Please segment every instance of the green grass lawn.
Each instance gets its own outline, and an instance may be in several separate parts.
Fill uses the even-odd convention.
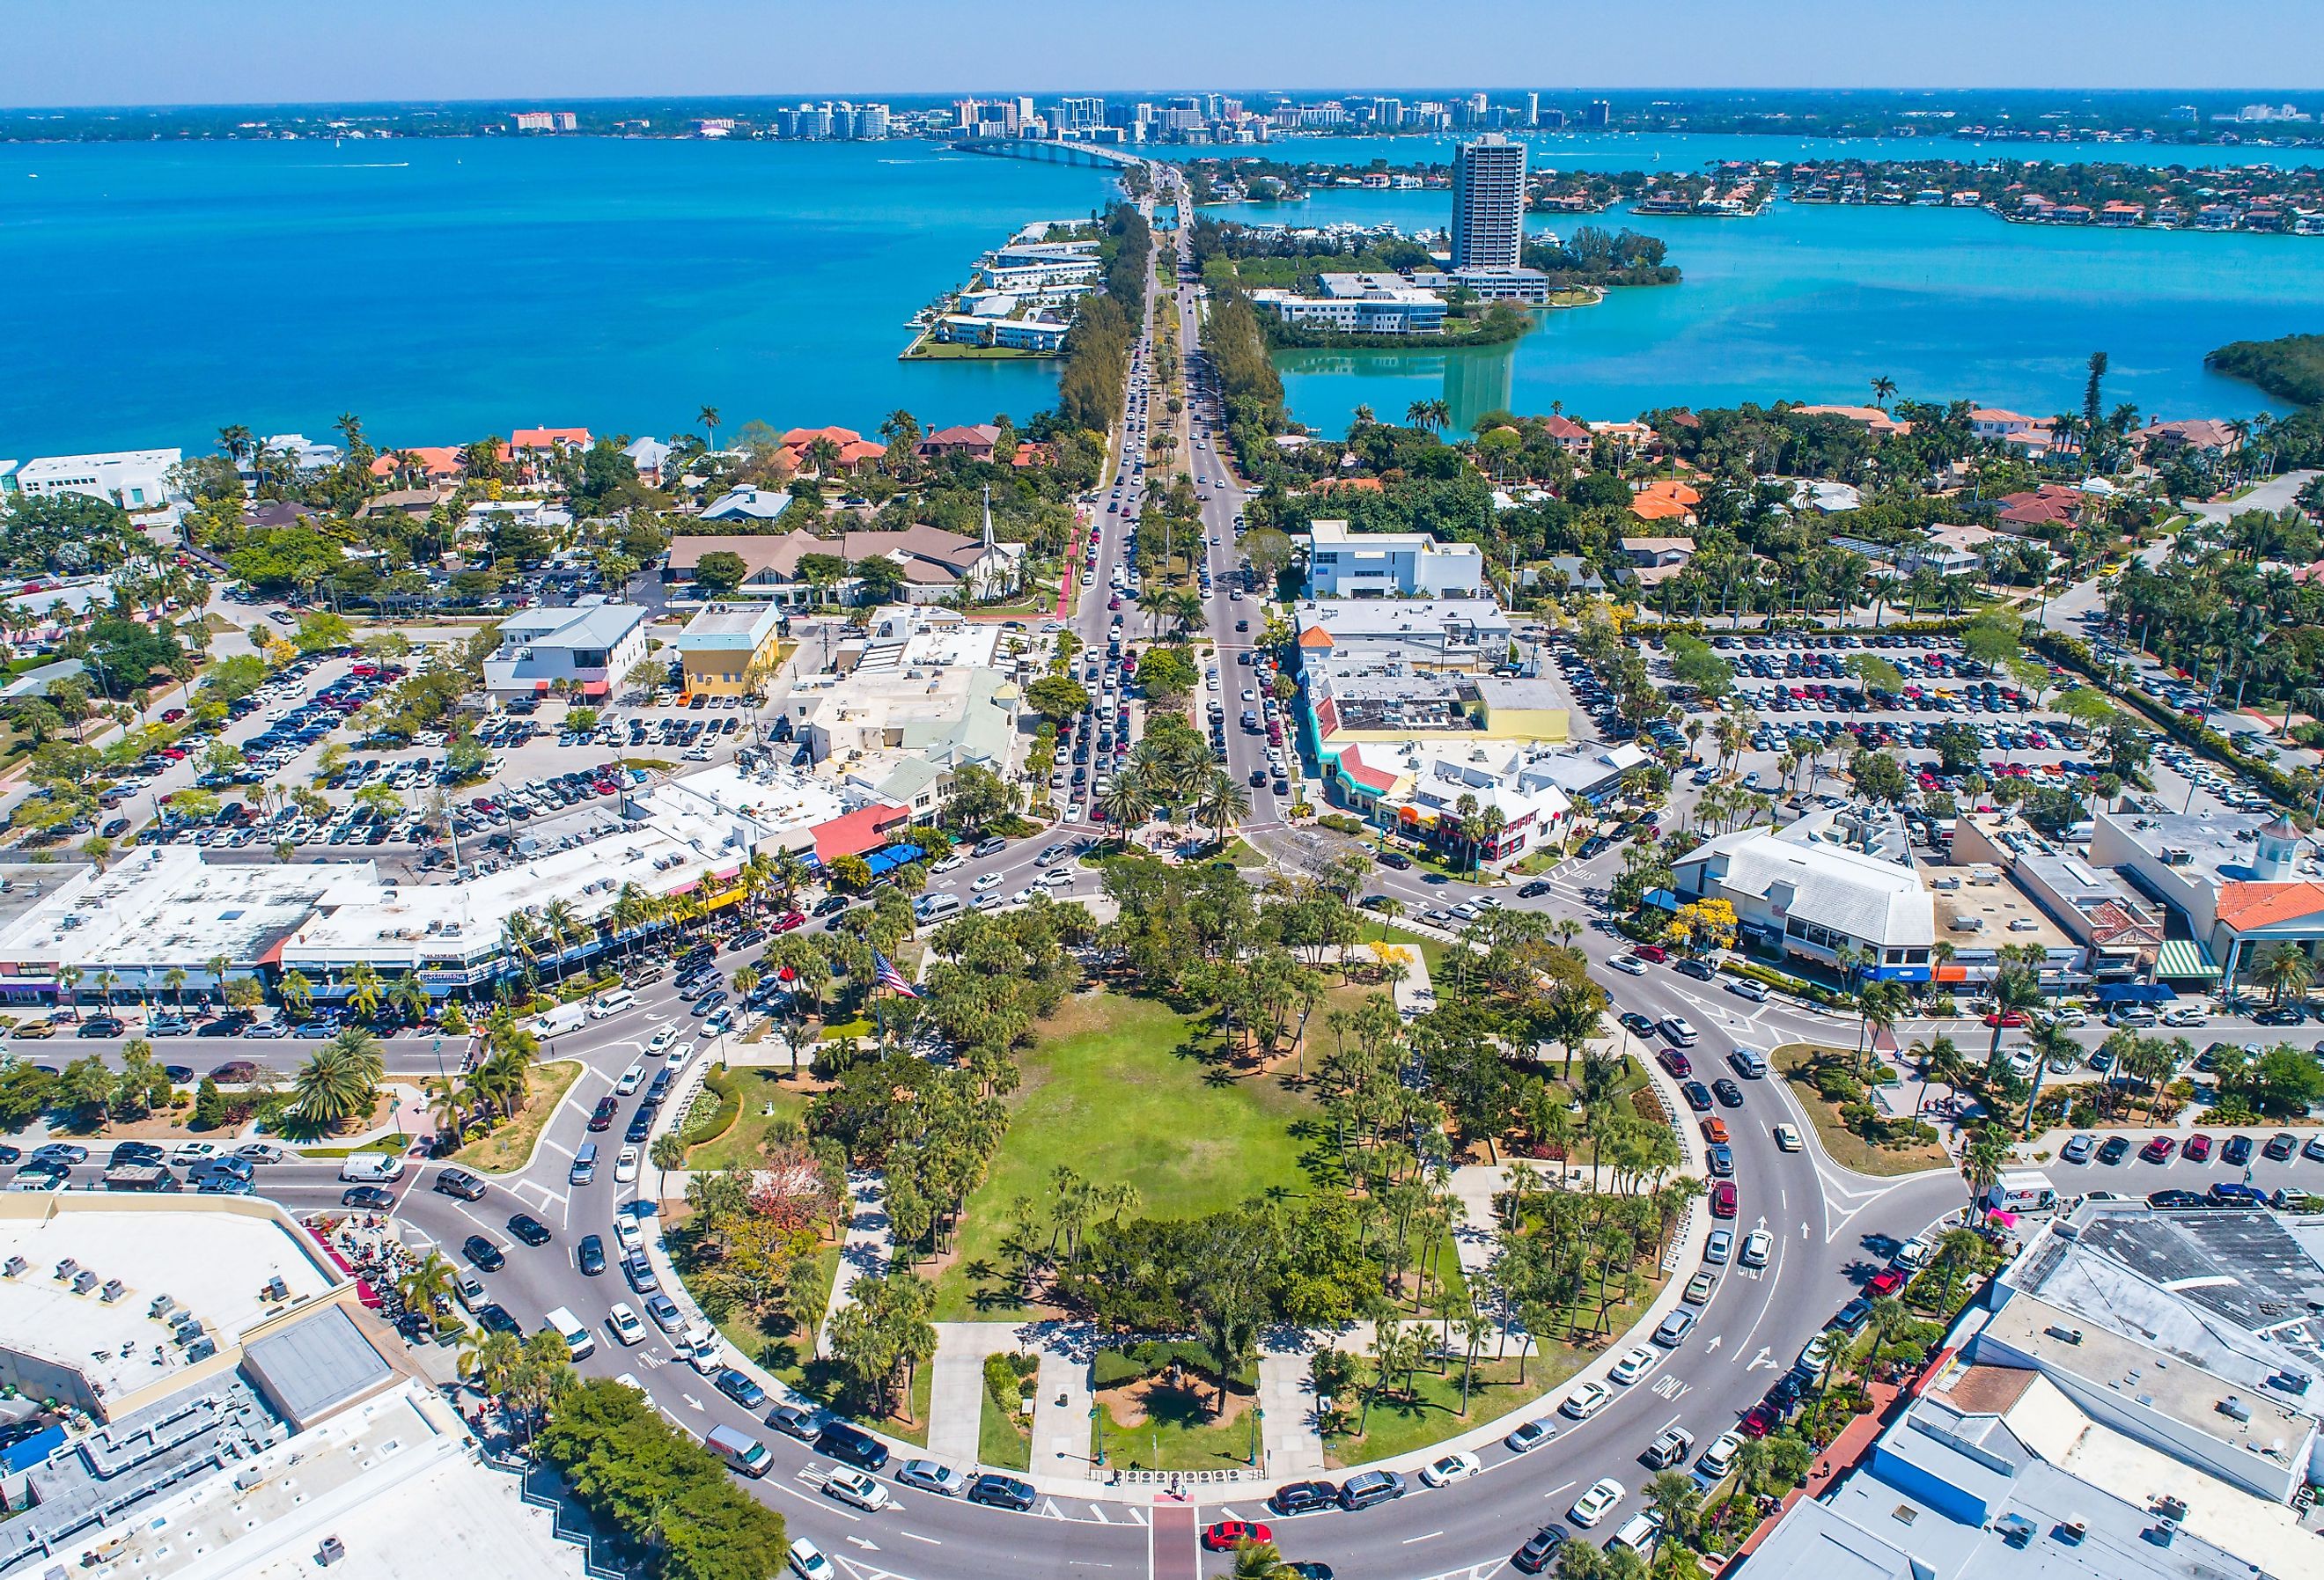
[[[1013,1420],[987,1390],[979,1390],[982,1409],[978,1455],[979,1465],[986,1468],[1021,1471],[1030,1470],[1029,1417]]]
[[[1166,1396],[1173,1402],[1167,1408],[1157,1408],[1147,1421],[1134,1426],[1123,1426],[1110,1405],[1105,1412],[1104,1436],[1108,1466],[1128,1469],[1163,1470],[1225,1469],[1248,1465],[1252,1445],[1252,1412],[1248,1396],[1237,1398],[1238,1408],[1231,1418],[1222,1421],[1213,1418],[1215,1383],[1205,1374],[1195,1388]],[[1091,1453],[1095,1457],[1097,1432],[1093,1422]]]
[[[1441,980],[1443,962],[1448,950],[1457,947],[1374,919],[1366,919],[1361,933],[1361,941],[1367,943],[1376,940],[1384,940],[1413,950],[1418,955],[1427,969],[1432,984]]]
[[[1107,993],[1072,1001],[1044,1027],[1038,1044],[1022,1059],[1023,1085],[1013,1098],[1010,1128],[984,1183],[970,1198],[956,1259],[939,1280],[936,1320],[994,1320],[1027,1314],[1003,1285],[1003,1244],[1014,1228],[1009,1206],[1019,1195],[1045,1200],[1050,1172],[1062,1163],[1093,1181],[1128,1180],[1140,1194],[1139,1214],[1149,1216],[1196,1216],[1270,1191],[1304,1189],[1300,1142],[1289,1132],[1293,1123],[1315,1113],[1313,1104],[1265,1075],[1231,1078],[1213,1069],[1221,1041],[1203,1021],[1152,1001]]]
[[[730,1070],[728,1078],[735,1084],[740,1100],[738,1117],[724,1134],[691,1150],[686,1165],[689,1169],[716,1170],[735,1162],[755,1163],[760,1156],[759,1146],[770,1126],[784,1115],[803,1120],[807,1097],[779,1077],[785,1070],[772,1067],[742,1067]]]
[[[1480,1354],[1465,1414],[1461,1413],[1462,1363],[1456,1354],[1440,1375],[1425,1366],[1414,1375],[1412,1399],[1384,1396],[1373,1401],[1363,1433],[1332,1434],[1325,1439],[1326,1464],[1336,1468],[1420,1450],[1539,1399],[1582,1369],[1599,1352],[1553,1341],[1526,1361],[1522,1383],[1517,1358],[1492,1361],[1490,1348]],[[1661,1287],[1658,1280],[1648,1280],[1636,1306],[1618,1306],[1610,1311],[1611,1332],[1618,1336],[1651,1305]]]

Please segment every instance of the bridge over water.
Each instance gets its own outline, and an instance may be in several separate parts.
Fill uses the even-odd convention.
[[[950,144],[956,151],[1008,158],[1101,168],[1130,169],[1147,163],[1143,157],[1111,147],[1084,143],[1019,137],[964,138]]]

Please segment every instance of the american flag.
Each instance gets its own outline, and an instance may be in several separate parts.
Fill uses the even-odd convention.
[[[879,985],[890,989],[906,997],[916,998],[919,996],[916,989],[896,966],[885,956],[874,951],[875,974]]]

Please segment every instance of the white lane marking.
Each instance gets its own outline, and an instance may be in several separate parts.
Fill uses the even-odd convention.
[[[1408,1538],[1405,1538],[1401,1545],[1412,1545],[1442,1536],[1443,1532],[1440,1529]]]
[[[1571,1480],[1550,1490],[1543,1494],[1545,1499],[1554,1498],[1577,1484],[1577,1481]]]
[[[784,1483],[770,1481],[766,1484],[797,1497],[829,1513],[853,1522],[860,1522],[862,1517],[835,1506],[831,1500],[813,1496]]]
[[[1105,1512],[1103,1506],[1093,1501],[1089,1506],[1097,1521],[1101,1523],[1111,1523]]]
[[[1680,1418],[1680,1414],[1674,1414],[1659,1428],[1655,1429],[1655,1435],[1659,1436],[1661,1432],[1668,1430]]]
[[[939,1539],[928,1537],[907,1530],[899,1530],[898,1534],[908,1538],[919,1541],[928,1545],[944,1545]]]
[[[1771,1356],[1771,1351],[1763,1345],[1754,1355],[1747,1366],[1747,1372],[1761,1369],[1772,1369],[1775,1363]]]
[[[844,1538],[849,1543],[867,1551],[876,1551],[880,1550],[875,1543],[865,1538],[851,1535]]]

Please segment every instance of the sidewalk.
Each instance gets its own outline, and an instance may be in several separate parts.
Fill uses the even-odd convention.
[[[1092,1453],[1093,1411],[1095,1402],[1091,1367],[1095,1335],[1085,1327],[1060,1326],[1047,1334],[1040,1349],[1032,1440],[1032,1474],[1050,1481],[1094,1482],[1098,1475]]]
[[[853,1202],[849,1228],[841,1247],[834,1283],[820,1327],[821,1344],[828,1348],[831,1320],[852,1302],[852,1287],[859,1278],[881,1276],[888,1270],[892,1256],[891,1227],[888,1213],[881,1205],[885,1178],[878,1171],[850,1171],[849,1187]]]
[[[986,1397],[982,1378],[983,1363],[989,1355],[1019,1348],[1018,1325],[1002,1322],[936,1324],[937,1343],[932,1366],[927,1453],[940,1462],[964,1467],[979,1463],[982,1411]]]
[[[1325,1467],[1324,1450],[1317,1419],[1310,1366],[1312,1355],[1328,1342],[1328,1336],[1310,1330],[1285,1335],[1263,1344],[1259,1357],[1259,1407],[1263,1412],[1261,1467],[1270,1478],[1290,1479],[1320,1474]]]

